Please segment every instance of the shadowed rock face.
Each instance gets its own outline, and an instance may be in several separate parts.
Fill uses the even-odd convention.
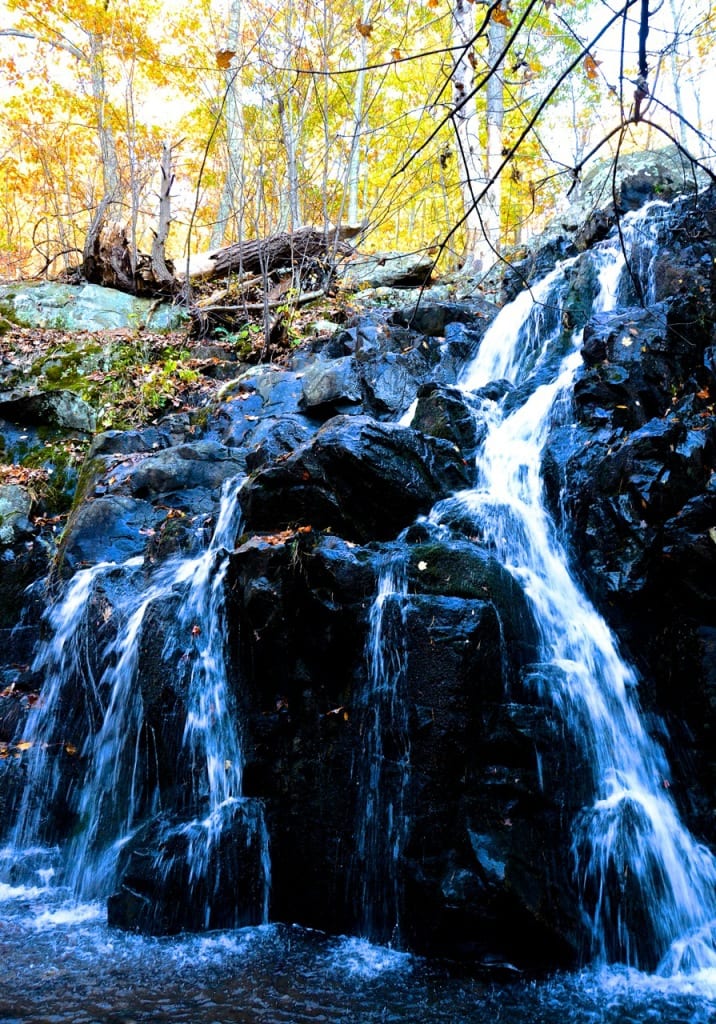
[[[382,798],[408,820],[389,895],[400,942],[416,950],[483,963],[511,961],[534,969],[575,962],[581,941],[570,864],[568,822],[583,802],[586,774],[577,749],[536,694],[549,685],[548,669],[537,661],[538,632],[522,592],[508,572],[457,522],[437,528],[424,518],[436,502],[471,484],[472,460],[482,441],[455,376],[485,329],[484,303],[479,302],[471,325],[467,303],[387,317],[365,316],[290,369],[258,368],[232,384],[195,424],[175,416],[142,431],[99,435],[87,460],[78,500],[59,549],[65,574],[86,562],[142,556],[147,576],[168,558],[197,551],[212,531],[222,481],[246,474],[225,584],[225,658],[246,745],[245,814],[237,813],[212,851],[216,886],[207,918],[207,892],[193,889],[186,869],[193,837],[189,823],[202,820],[181,750],[186,708],[180,677],[164,659],[165,637],[178,619],[179,592],[154,607],[142,641],[141,695],[164,811],[144,824],[124,849],[122,881],[110,902],[111,923],[158,933],[254,921],[263,879],[248,806],[260,803],[270,841],[272,868],[271,917],[335,931],[361,930],[367,854],[358,850],[363,811],[358,782],[366,773],[375,614],[373,603],[387,565],[399,566],[404,583],[385,599],[381,629],[389,638],[404,718],[391,706],[380,737]],[[655,301],[645,308],[630,294],[616,313],[588,316],[595,281],[575,275],[569,299],[576,321],[587,322],[571,417],[553,425],[542,469],[549,503],[569,541],[585,583],[643,672],[642,704],[667,719],[676,743],[688,740],[689,757],[674,757],[676,798],[697,830],[713,838],[707,798],[715,792],[712,734],[716,725],[716,504],[713,408],[716,384],[714,196],[705,195],[698,206],[685,204],[657,259]],[[417,398],[411,427],[389,422]],[[474,401],[496,398],[511,386],[494,381]],[[7,805],[21,780],[16,770],[0,790]],[[19,703],[2,716],[0,724],[29,714]],[[65,813],[56,830],[70,832],[74,819]],[[5,681],[21,677],[7,665]],[[25,538],[13,535],[14,553]]]
[[[324,425],[313,438],[278,463],[259,471],[245,486],[242,502],[246,528],[256,531],[280,530],[294,524],[310,524],[319,529],[330,529],[350,540],[390,539],[406,527],[421,513],[426,513],[439,498],[445,497],[469,481],[466,464],[457,446],[406,427],[379,423],[367,417],[337,417]]]

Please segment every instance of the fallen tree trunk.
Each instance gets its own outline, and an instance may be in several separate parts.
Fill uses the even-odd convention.
[[[209,261],[214,263],[214,270],[207,276],[224,276],[232,273],[267,274],[276,269],[292,267],[301,278],[303,269],[314,271],[322,265],[329,274],[334,270],[336,257],[352,254],[353,249],[344,239],[352,233],[350,229],[335,229],[323,230],[304,226],[293,233],[283,232],[264,239],[249,240],[232,244],[217,251],[209,256]]]
[[[255,278],[250,285],[261,284],[267,292],[275,283],[270,277],[280,271],[290,275],[297,291],[314,291],[327,288],[334,278],[338,260],[355,252],[344,238],[356,233],[355,229],[321,229],[306,227],[292,233],[285,232],[264,238],[235,243],[213,252],[195,255],[189,261],[189,285],[217,278],[233,276]],[[169,216],[165,208],[150,254],[139,254],[135,271],[131,266],[129,241],[125,229],[118,223],[103,223],[101,207],[92,224],[85,243],[81,276],[87,281],[134,294],[152,297],[178,293],[186,280],[186,269],[177,268],[164,257],[164,244],[168,232]],[[163,166],[164,200],[171,185],[169,174]]]

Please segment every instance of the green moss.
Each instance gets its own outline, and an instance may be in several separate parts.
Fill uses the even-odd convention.
[[[48,475],[44,483],[37,487],[36,502],[38,511],[42,514],[56,515],[67,512],[72,505],[79,478],[79,468],[83,462],[89,442],[72,438],[46,441],[42,447],[35,447],[23,456],[19,464],[28,469],[45,469]]]
[[[199,374],[187,365],[190,357],[187,349],[168,347],[151,352],[143,336],[139,333],[135,339],[119,343],[104,344],[100,341],[79,346],[70,340],[34,362],[29,372],[41,390],[68,390],[78,395],[96,411],[100,429],[124,429],[144,425],[173,404],[178,404],[177,397],[183,386],[198,380]],[[20,383],[26,383],[28,374],[23,374]]]
[[[19,326],[19,322],[16,315],[13,303],[10,301],[0,301],[0,335],[4,334],[11,330],[14,326]]]

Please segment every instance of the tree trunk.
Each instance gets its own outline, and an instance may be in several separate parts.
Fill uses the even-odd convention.
[[[504,113],[503,84],[499,71],[489,79],[486,88],[486,124],[484,132],[478,109],[476,96],[466,100],[474,88],[474,68],[477,62],[473,49],[476,26],[475,4],[467,0],[455,0],[452,10],[453,23],[452,40],[456,55],[452,76],[454,112],[453,118],[460,160],[462,165],[461,184],[465,217],[466,240],[464,254],[464,263],[477,269],[484,268],[494,261],[500,238],[500,205],[499,182],[490,183],[492,175],[501,158]],[[488,69],[494,66],[504,43],[504,27],[492,22],[489,31]]]
[[[480,137],[480,126],[475,98],[466,99],[473,87],[472,42],[475,31],[475,6],[467,0],[456,0],[452,9],[453,26],[452,31],[452,43],[456,57],[452,73],[452,80],[454,111],[453,118],[461,170],[460,179],[465,219],[465,258],[468,263],[477,264],[481,261],[484,249],[482,214],[476,198],[486,181]]]
[[[226,94],[224,108],[224,117],[226,133],[226,146],[227,170],[216,219],[211,234],[210,245],[212,249],[219,247],[224,240],[232,221],[240,219],[241,194],[243,187],[243,115],[239,90],[239,77],[242,58],[239,55],[241,16],[241,0],[231,0],[226,50],[234,54],[225,70],[224,78]]]
[[[300,211],[299,181],[297,151],[297,130],[291,115],[291,106],[292,100],[290,89],[285,99],[280,93],[277,98],[277,104],[284,148],[286,153],[286,188],[281,190],[279,198],[280,204],[280,227],[289,231],[297,229],[301,222]],[[303,124],[299,122],[299,131]]]
[[[354,93],[353,106],[354,127],[346,172],[348,191],[348,223],[357,224],[359,220],[359,194],[361,158],[361,145],[364,126],[364,104],[366,73],[366,68],[368,57],[368,36],[359,31],[359,44],[358,69]],[[370,6],[364,2],[360,20],[362,26],[367,22],[370,14]]]
[[[104,73],[104,38],[101,33],[89,33],[91,87],[97,120],[97,128],[100,146],[104,193],[109,199],[110,203],[117,203],[121,198],[121,186],[118,155],[113,131],[106,118],[107,97]]]
[[[483,221],[487,243],[495,253],[499,253],[501,240],[501,180],[496,173],[502,161],[504,114],[504,93],[503,72],[498,60],[505,44],[506,29],[504,24],[492,21],[488,33],[488,66],[496,70],[487,83],[487,132],[486,175],[489,181],[494,180],[486,197]]]
[[[175,276],[166,264],[165,248],[171,222],[171,202],[170,195],[174,177],[171,167],[172,149],[165,141],[162,147],[161,174],[161,186],[159,200],[159,218],[157,230],[154,236],[151,254],[151,269],[154,280],[161,285],[173,285]]]
[[[346,242],[335,241],[335,230],[325,231],[313,228],[302,228],[295,232],[283,232],[264,239],[250,240],[230,245],[209,256],[209,262],[213,263],[213,272],[205,276],[221,276],[233,273],[252,274],[267,273],[277,269],[295,267],[300,271],[308,268],[309,263],[327,261],[333,251],[345,255],[353,250]]]

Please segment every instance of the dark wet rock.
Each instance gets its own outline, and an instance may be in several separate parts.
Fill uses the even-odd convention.
[[[107,495],[83,502],[70,521],[63,539],[61,549],[63,560],[69,568],[77,568],[85,564],[92,564],[102,561],[122,562],[129,558],[141,555],[145,549],[147,532],[155,527],[157,516],[151,504],[146,501],[140,501],[125,495]]]
[[[362,390],[355,362],[350,355],[338,358],[326,360],[318,359],[303,377],[303,390],[302,401],[307,408],[329,404],[336,406],[359,402],[362,397]]]
[[[363,416],[340,416],[331,420],[308,442],[280,463],[259,472],[245,485],[242,500],[247,528],[260,531],[275,530],[302,523],[323,529],[330,527],[350,540],[389,539],[440,498],[467,483],[467,473],[462,458],[451,444],[394,424],[382,424]]]
[[[237,475],[242,467],[234,452],[229,448],[210,441],[199,441],[165,449],[128,466],[121,464],[115,468],[116,486],[126,488],[133,496],[153,500],[158,496],[186,490],[207,489],[213,491],[219,489],[224,481]]]
[[[442,438],[453,443],[467,456],[473,454],[480,440],[480,433],[476,424],[473,409],[465,394],[457,389],[431,383],[421,387],[418,392],[418,399],[411,425],[415,429],[432,436]]]
[[[62,390],[48,390],[37,393],[27,393],[15,398],[12,394],[0,394],[0,416],[16,423],[33,424],[92,433],[96,425],[96,416],[91,406],[78,395],[70,391]]]
[[[264,909],[264,884],[261,810],[252,801],[244,800],[224,807],[218,812],[223,820],[212,822],[204,818],[185,820],[167,815],[151,821],[134,836],[123,856],[125,862],[120,889],[108,899],[108,925],[155,935],[220,928],[232,928],[261,923]]]
[[[244,463],[233,450],[213,441],[204,440],[155,450],[105,455],[106,449],[126,448],[116,438],[103,436],[84,467],[81,492],[63,535],[60,547],[60,559],[66,569],[105,560],[120,562],[141,555],[151,540],[153,556],[170,554],[179,550],[190,551],[197,544],[196,521],[210,516],[216,511],[223,483],[243,473]],[[137,437],[128,439],[130,448],[139,442]]]
[[[260,418],[303,414],[304,410],[301,404],[303,395],[303,373],[264,366],[247,372],[225,386],[219,394],[218,399],[205,416],[205,430],[208,437],[215,438],[227,447],[241,448],[249,442],[251,434]]]
[[[415,307],[408,307],[395,311],[390,318],[391,322],[414,330],[431,337],[444,336],[448,324],[457,323],[473,326],[478,319],[494,316],[497,309],[485,300],[481,303],[435,303],[428,300]]]
[[[509,573],[475,545],[434,540],[411,547],[365,547],[313,531],[280,538],[251,537],[232,555],[231,588],[234,621],[240,622],[241,675],[248,687],[249,729],[253,742],[245,774],[247,792],[261,794],[271,809],[272,915],[335,931],[354,929],[363,912],[355,879],[357,806],[355,781],[368,727],[361,701],[366,683],[365,643],[379,566],[407,555],[408,594],[386,600],[384,631],[396,629],[406,658],[404,684],[408,710],[410,761],[406,796],[410,830],[399,870],[401,941],[418,951],[474,959],[493,954],[532,964],[571,961],[576,923],[570,918],[566,867],[560,867],[561,811],[541,791],[545,778],[563,774],[564,764],[554,726],[520,681],[535,655],[536,632],[525,599]],[[525,853],[537,843],[547,854],[535,860]],[[387,766],[384,784],[399,784]]]
[[[140,453],[147,453],[172,446],[178,442],[179,438],[174,434],[170,432],[169,423],[162,422],[162,426],[151,426],[141,429],[105,431],[97,435],[94,439],[87,456],[90,460],[98,456],[125,455]]]
[[[32,604],[28,591],[32,584],[46,576],[50,568],[53,551],[51,526],[48,531],[48,536],[42,536],[29,517],[35,511],[33,497],[26,488],[13,484],[0,485],[0,629],[14,626],[20,620],[24,610]],[[21,661],[24,655],[18,655],[12,660]],[[3,656],[0,652],[0,665]]]
[[[585,327],[583,357],[590,370],[577,380],[574,391],[578,414],[586,420],[595,415],[608,420],[614,425],[630,428],[641,426],[651,417],[662,415],[671,407],[675,392],[681,387],[693,364],[694,354],[683,341],[674,338],[670,323],[671,314],[663,307],[653,306],[648,310],[633,308],[614,314],[598,315]]]
[[[288,415],[284,416],[263,418],[250,433],[250,446],[246,454],[246,469],[250,474],[289,454],[306,442],[315,430],[313,426],[309,426],[303,417]]]
[[[372,412],[379,416],[396,415],[407,409],[415,397],[420,383],[429,373],[423,353],[412,353],[402,356],[390,353],[374,361],[363,369],[369,399],[367,403]]]

